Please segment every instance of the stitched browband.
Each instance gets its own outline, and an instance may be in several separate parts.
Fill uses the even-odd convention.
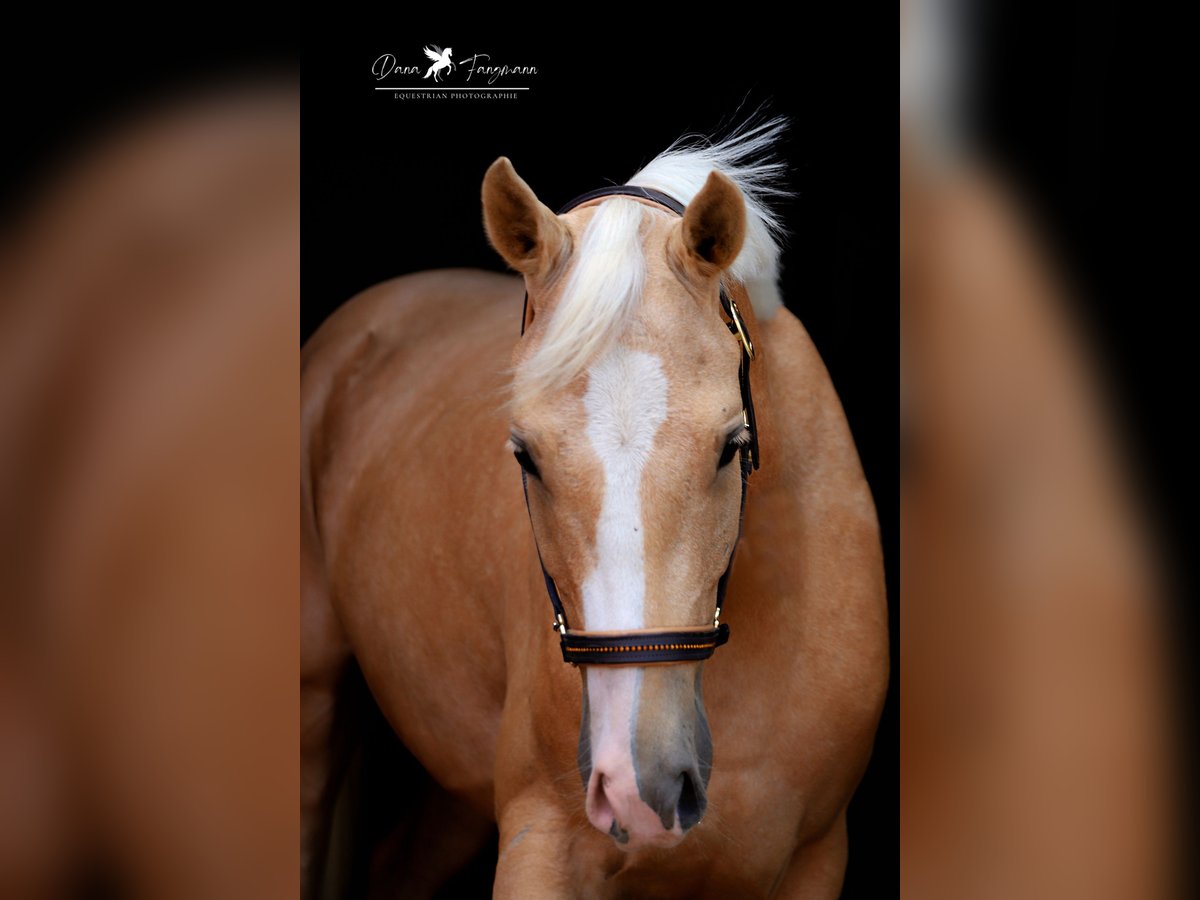
[[[742,353],[739,369],[739,383],[750,440],[740,448],[741,488],[738,536],[717,586],[716,608],[712,626],[636,630],[627,632],[601,632],[573,631],[568,627],[566,614],[556,584],[546,568],[534,533],[534,540],[546,587],[555,615],[553,626],[560,636],[560,647],[564,661],[576,665],[650,665],[699,661],[711,657],[717,648],[729,641],[729,627],[719,620],[742,527],[749,474],[760,464],[757,430],[750,384],[749,364],[754,357],[754,350],[737,307],[721,284],[720,301],[730,331],[741,339]],[[561,215],[591,200],[612,196],[629,196],[650,200],[682,216],[686,207],[673,197],[653,189],[627,185],[598,188],[576,197],[558,211]],[[527,473],[522,467],[521,474],[527,513],[529,509]],[[528,312],[528,296],[526,292],[520,329],[523,336]]]

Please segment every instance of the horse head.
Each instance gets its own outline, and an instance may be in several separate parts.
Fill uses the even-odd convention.
[[[738,540],[746,467],[742,447],[750,440],[739,376],[743,351],[722,314],[721,283],[743,250],[748,231],[746,196],[734,180],[711,167],[701,174],[682,215],[643,197],[607,196],[587,201],[559,216],[546,207],[503,157],[490,166],[482,185],[486,231],[497,252],[525,278],[528,293],[524,334],[514,349],[510,447],[525,472],[530,518],[548,582],[552,579],[569,622],[591,634],[713,626],[714,602]],[[673,846],[703,817],[712,762],[712,742],[701,691],[702,660],[664,664],[580,665],[583,696],[578,758],[590,823],[627,846]]]

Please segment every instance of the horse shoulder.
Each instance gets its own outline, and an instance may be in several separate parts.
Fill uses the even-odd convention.
[[[779,804],[784,819],[796,821],[797,840],[803,842],[827,830],[845,808],[866,766],[884,699],[889,671],[886,597],[881,546],[875,508],[842,407],[828,373],[804,327],[786,310],[761,325],[764,368],[760,417],[763,467],[752,476],[743,536],[724,617],[735,632],[724,658],[714,659],[705,689],[723,700],[710,716],[749,716],[743,697],[761,687],[764,670],[784,703],[770,704],[770,731],[751,721],[712,730],[739,736],[728,751],[761,773],[747,782],[772,785],[762,802]]]
[[[302,397],[307,493],[333,608],[378,703],[401,738],[438,781],[484,809],[491,809],[491,760],[503,691],[503,656],[476,652],[439,653],[449,633],[458,648],[484,647],[494,640],[501,612],[488,607],[489,589],[505,580],[485,571],[497,554],[484,553],[484,532],[496,522],[489,503],[524,511],[496,496],[506,488],[520,494],[512,460],[503,458],[502,377],[520,308],[520,281],[507,276],[467,270],[443,270],[405,276],[371,288],[345,304],[310,340],[303,355]],[[499,536],[521,533],[515,528],[499,529]]]

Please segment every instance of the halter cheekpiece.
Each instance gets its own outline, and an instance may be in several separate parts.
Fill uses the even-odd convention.
[[[594,632],[571,630],[555,582],[545,568],[535,534],[534,539],[547,591],[555,616],[552,628],[558,632],[564,661],[576,665],[641,665],[689,662],[707,659],[729,639],[729,627],[719,621],[737,547],[736,539],[725,569],[717,584],[715,612],[711,626],[689,626],[666,629],[641,629],[623,632]],[[756,354],[737,305],[721,283],[720,301],[730,331],[738,338],[742,348],[739,377],[744,420],[751,439],[740,447],[741,488],[738,540],[741,535],[749,474],[760,464],[757,430],[751,391],[749,366]],[[557,214],[562,215],[586,202],[610,196],[626,196],[648,200],[682,216],[686,207],[674,198],[657,190],[628,185],[599,188],[580,195],[563,206]],[[522,467],[522,481],[528,513],[529,509],[527,475]],[[522,336],[528,311],[528,296],[526,292],[521,325]]]

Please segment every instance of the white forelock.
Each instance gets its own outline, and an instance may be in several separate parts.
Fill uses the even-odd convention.
[[[529,395],[551,386],[569,382],[614,345],[642,298],[646,267],[640,228],[646,208],[638,201],[614,197],[599,203],[574,253],[573,267],[536,352],[517,372],[516,390]],[[782,303],[777,283],[782,225],[766,203],[787,194],[781,183],[787,165],[775,155],[775,147],[788,123],[783,117],[757,123],[749,122],[718,141],[692,135],[680,139],[640,170],[627,184],[662,190],[685,205],[691,202],[715,168],[730,177],[740,189],[746,202],[747,232],[741,252],[728,271],[729,277],[744,284],[758,319],[769,320]]]

